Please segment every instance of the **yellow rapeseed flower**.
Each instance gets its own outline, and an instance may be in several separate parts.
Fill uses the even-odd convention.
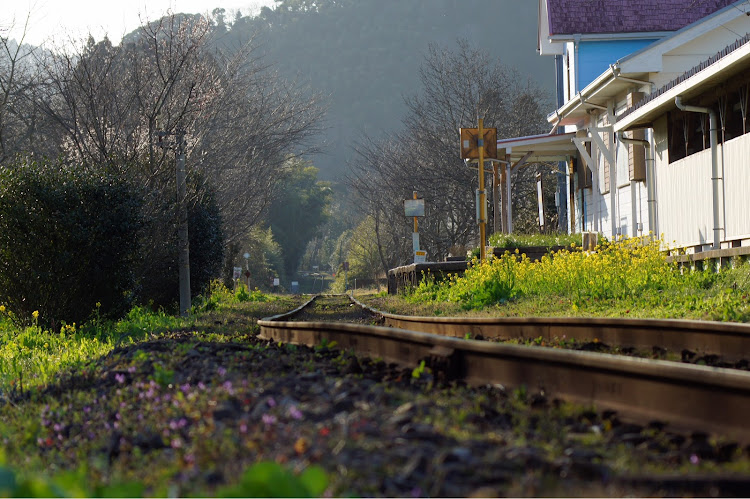
[[[7,308],[3,305],[0,305],[0,313],[5,313],[6,309]]]
[[[36,311],[32,312],[32,316],[34,320],[37,320],[39,316],[39,312],[38,310],[34,310]]]

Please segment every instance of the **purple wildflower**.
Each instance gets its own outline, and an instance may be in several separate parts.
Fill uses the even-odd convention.
[[[268,426],[270,426],[276,423],[278,419],[274,416],[270,414],[266,413],[267,414],[263,414],[262,419],[263,423]]]
[[[298,420],[302,419],[303,415],[301,411],[294,405],[291,405],[288,410],[288,415],[293,418],[293,419]]]
[[[123,384],[125,381],[125,375],[120,373],[118,373],[114,375],[116,380],[119,384]]]
[[[220,366],[217,371],[220,377],[224,377],[226,373],[227,372],[225,368]]]

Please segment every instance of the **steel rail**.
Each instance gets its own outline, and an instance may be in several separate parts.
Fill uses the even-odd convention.
[[[372,308],[352,298],[354,302],[383,318],[385,324],[392,327],[462,338],[480,335],[487,339],[532,339],[541,338],[547,342],[563,339],[583,341],[598,341],[610,345],[649,349],[655,346],[679,352],[685,349],[706,354],[718,355],[729,362],[750,358],[750,325],[737,323],[663,319],[584,318],[578,317],[568,318],[513,317],[509,318],[431,317],[407,316],[387,313]]]
[[[260,337],[271,340],[313,346],[335,341],[340,349],[350,349],[360,354],[408,366],[415,366],[424,360],[437,375],[450,379],[461,379],[472,385],[494,384],[512,388],[524,386],[528,389],[542,391],[549,397],[616,411],[621,418],[647,423],[653,421],[662,422],[679,431],[702,431],[723,436],[745,444],[750,443],[750,427],[747,423],[747,416],[750,412],[750,372],[610,355],[541,347],[528,347],[454,338],[423,332],[388,327],[326,322],[289,322],[290,313],[259,320]]]

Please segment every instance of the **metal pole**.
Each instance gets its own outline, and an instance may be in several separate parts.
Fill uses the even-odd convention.
[[[480,217],[479,223],[480,237],[480,261],[485,261],[486,257],[486,198],[484,172],[484,137],[483,118],[478,118],[478,144],[479,160],[478,164],[479,178],[479,201],[480,207],[479,211]]]
[[[184,131],[178,131],[176,136],[177,142],[177,163],[176,168],[178,224],[178,245],[179,257],[178,261],[179,271],[179,290],[180,312],[181,316],[187,316],[191,305],[190,284],[189,246],[188,229],[188,217],[186,200],[187,194],[186,179],[185,156],[185,135]]]
[[[493,233],[500,233],[500,210],[499,206],[500,188],[500,184],[499,167],[497,163],[493,163]]]

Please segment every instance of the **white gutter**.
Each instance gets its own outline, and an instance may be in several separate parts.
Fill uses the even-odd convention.
[[[721,243],[721,233],[719,209],[719,195],[720,191],[719,184],[719,180],[723,180],[719,177],[717,152],[718,144],[718,130],[716,113],[712,108],[684,105],[681,101],[681,97],[677,96],[674,101],[677,108],[684,111],[708,114],[710,122],[710,137],[712,170],[712,189],[714,237],[713,249],[720,249]]]
[[[586,100],[592,98],[602,90],[614,79],[641,85],[648,85],[650,93],[654,86],[653,82],[634,79],[626,77],[620,75],[620,70],[619,63],[609,65],[610,71],[602,73],[599,77],[578,93],[558,109],[548,115],[548,122],[554,124],[550,134],[554,134],[561,121],[580,106],[585,106],[607,111],[607,107],[592,103]],[[614,123],[615,119],[610,122]]]
[[[610,68],[613,77],[617,80],[638,84],[643,85],[649,85],[649,94],[652,91],[655,84],[650,81],[646,81],[625,77],[620,75],[620,70],[619,65],[615,64],[610,64]]]
[[[658,237],[659,234],[657,225],[656,208],[655,174],[654,167],[654,158],[650,141],[643,139],[636,139],[624,137],[621,133],[618,133],[618,137],[621,142],[628,144],[642,145],[645,149],[646,169],[647,197],[647,201],[649,228],[651,233]],[[634,219],[634,224],[637,222]]]

